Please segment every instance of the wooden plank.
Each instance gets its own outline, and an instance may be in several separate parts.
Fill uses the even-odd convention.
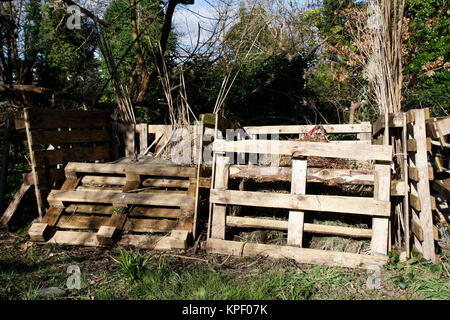
[[[226,204],[221,204],[213,203],[212,210],[211,237],[218,239],[225,239],[226,219]],[[214,187],[216,191],[223,192],[228,188],[229,170],[228,159],[227,157],[217,156],[216,163],[215,172]]]
[[[138,125],[139,129],[139,132],[140,154],[144,154],[144,153],[148,147],[148,125],[145,123]]]
[[[145,217],[166,218],[179,218],[181,214],[181,210],[180,209],[170,208],[165,208],[145,207],[136,207],[131,210],[130,215],[132,217]]]
[[[307,168],[307,182],[338,184],[352,184],[373,185],[374,181],[374,170],[368,170],[337,169],[321,168]],[[247,165],[230,165],[230,178],[251,178],[266,181],[291,181],[291,167],[267,167]]]
[[[145,165],[123,164],[113,164],[91,163],[69,162],[65,169],[66,177],[72,177],[78,173],[89,173],[112,174],[125,174],[127,171],[142,175],[168,177],[196,177],[196,168],[192,167],[184,167],[172,165],[171,166],[157,165]]]
[[[288,221],[282,220],[267,219],[243,217],[231,216],[226,216],[226,225],[232,227],[247,228],[266,229],[286,231],[288,230]],[[318,224],[304,223],[304,232],[310,233],[325,234],[337,236],[343,236],[355,238],[371,238],[372,233],[371,229],[365,229]]]
[[[68,144],[90,142],[109,142],[112,138],[110,132],[104,129],[75,130],[48,130],[40,131],[31,129],[31,133],[33,138],[33,143],[36,145],[40,144],[45,145],[53,145]]]
[[[288,221],[288,230],[287,243],[288,245],[302,247],[303,236],[304,220],[304,212],[300,211],[290,211]],[[292,159],[292,165],[291,194],[299,194],[304,195],[306,191],[306,182],[307,160]]]
[[[40,181],[38,175],[36,171],[36,162],[34,154],[33,142],[31,132],[31,128],[30,119],[33,117],[30,117],[30,112],[33,113],[31,108],[25,108],[24,113],[25,129],[27,137],[27,142],[29,153],[30,159],[33,178],[35,185],[34,189],[35,191],[36,200],[39,217],[39,219],[42,219],[44,206],[43,205],[40,189],[39,190]]]
[[[94,216],[82,216],[76,215],[70,216],[64,215],[60,217],[60,218],[56,226],[62,229],[88,229],[95,230],[99,229],[103,225],[104,225],[108,222],[110,217],[102,216],[104,217]]]
[[[237,205],[261,207],[280,208],[296,210],[334,212],[375,216],[386,217],[390,216],[390,203],[385,201],[381,201],[370,198],[355,197],[335,196],[311,195],[295,195],[270,192],[258,192],[225,190],[220,190],[212,189],[210,195],[210,202],[221,204]]]
[[[66,180],[65,174],[63,169],[51,168],[46,167],[48,168],[36,168],[35,172],[36,172],[40,186],[45,185],[53,185],[54,182],[62,182]]]
[[[133,124],[129,124],[126,126],[125,139],[125,156],[128,157],[134,157],[135,155],[136,148],[135,143],[135,125]]]
[[[16,211],[21,201],[25,195],[28,190],[29,190],[31,186],[32,185],[23,183],[19,189],[15,194],[14,197],[3,214],[0,220],[1,225],[6,225],[10,220]]]
[[[96,234],[91,232],[67,231],[56,231],[55,234],[45,243],[64,245],[87,246],[94,247],[101,246],[97,239]]]
[[[424,241],[422,242],[423,254],[424,258],[431,260],[434,264],[436,261],[434,242],[433,225],[431,207],[431,197],[429,183],[429,175],[426,138],[425,118],[426,118],[425,110],[421,109],[419,110],[414,110],[415,116],[415,122],[413,126],[413,131],[417,144],[417,151],[414,158],[415,164],[419,174],[419,180],[417,183],[417,191],[421,206],[420,219],[420,224],[424,233]]]
[[[196,178],[190,178],[190,184],[188,190],[186,191],[186,195],[191,197],[193,201],[193,205],[184,205],[180,206],[181,212],[180,218],[178,219],[178,223],[177,230],[185,230],[191,232],[194,226],[195,206],[197,202],[195,197],[197,189]]]
[[[93,111],[71,110],[66,111],[58,110],[53,110],[33,108],[29,108],[28,113],[30,121],[31,127],[35,129],[69,128],[96,128],[109,127],[111,119],[110,112],[102,111]]]
[[[144,219],[128,218],[124,228],[132,232],[140,232],[157,233],[168,232],[175,228],[177,223],[177,220],[153,219]],[[84,216],[76,215],[74,216],[62,216],[58,222],[57,227],[63,229],[86,229],[97,230],[103,225],[108,225],[109,217],[89,216]]]
[[[316,127],[316,125],[288,125],[284,126],[247,126],[243,128],[248,134],[277,134],[275,133],[284,134],[306,134]],[[372,133],[372,125],[368,122],[364,122],[359,124],[352,124],[320,125],[325,129],[326,133],[330,134],[347,133],[361,133],[363,132],[368,133]]]
[[[277,140],[272,141],[268,140],[247,140],[235,141],[215,140],[213,144],[213,152],[220,152],[256,153],[269,154],[292,155],[296,157],[307,156],[314,156],[330,158],[340,158],[356,160],[369,160],[392,161],[392,146],[384,145],[349,145],[345,144],[341,145],[318,142],[290,141],[284,140],[283,141]]]
[[[119,245],[124,246],[130,246],[154,250],[162,250],[183,249],[187,249],[187,237],[184,239],[177,238],[172,236],[160,236],[138,235],[128,234],[122,236],[118,243]]]
[[[158,219],[129,219],[130,225],[131,223],[130,231],[137,232],[156,233],[169,232],[175,228],[176,228],[178,222],[176,220]]]
[[[126,182],[126,178],[125,177],[105,176],[93,176],[87,175],[82,178],[81,183],[84,185],[89,186],[91,185],[96,186],[111,185],[124,186]]]
[[[129,214],[132,217],[143,217],[166,218],[177,218],[181,215],[181,210],[177,208],[170,208],[148,207],[134,207]],[[113,213],[114,207],[105,205],[95,205],[77,204],[73,204],[65,209],[65,212],[70,213],[82,213],[104,215],[110,215]]]
[[[110,158],[110,145],[102,145],[98,146],[78,147],[60,149],[48,150],[43,150],[35,151],[35,159],[37,166],[53,166],[59,164],[65,164],[71,161],[85,161],[106,160]]]
[[[48,198],[49,203],[71,202],[100,203],[111,204],[115,203],[127,205],[131,204],[138,205],[170,206],[194,205],[194,200],[192,197],[171,191],[159,192],[152,192],[136,194],[134,193],[123,193],[111,191],[66,191],[52,190],[49,195]]]
[[[148,187],[157,187],[178,188],[188,188],[190,183],[189,180],[183,179],[171,179],[159,178],[161,179],[155,178],[146,178],[142,183],[143,186]]]
[[[372,218],[372,228],[371,251],[372,255],[386,255],[388,250],[388,232],[390,212],[390,170],[391,170],[389,165],[375,164],[375,174],[374,197],[375,200],[383,202],[388,205],[389,210],[389,214],[385,217],[381,218],[377,217]]]
[[[383,265],[387,263],[387,257],[383,257],[350,253],[321,250],[288,246],[283,246],[251,243],[231,241],[210,238],[207,241],[207,253],[213,253],[249,257],[255,257],[260,256],[278,259],[292,259],[299,263],[303,263],[323,265],[336,267],[365,268],[372,267],[375,265]]]
[[[80,213],[93,214],[97,214],[112,215],[114,208],[111,204],[110,206],[104,205],[97,205],[75,204],[71,204],[71,205],[66,208],[65,207],[65,212],[70,213]]]

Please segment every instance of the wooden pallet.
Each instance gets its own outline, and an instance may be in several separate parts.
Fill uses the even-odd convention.
[[[61,190],[52,190],[47,198],[50,206],[41,222],[33,224],[29,230],[29,235],[33,241],[63,244],[94,246],[104,246],[116,243],[122,245],[158,249],[185,249],[192,234],[196,215],[196,168],[184,167],[162,163],[149,164],[111,163],[78,163],[70,162],[65,169],[66,180]]]
[[[253,256],[260,255],[275,258],[290,258],[302,263],[323,264],[333,266],[356,267],[366,267],[387,263],[388,224],[390,215],[390,167],[389,163],[392,159],[392,146],[376,146],[365,144],[341,144],[295,141],[269,141],[265,140],[245,141],[234,141],[216,140],[213,146],[215,161],[210,197],[211,207],[207,245],[207,251],[211,253],[229,254],[241,256]],[[327,251],[303,248],[303,234],[306,232],[364,238],[371,238],[371,247],[372,255]],[[306,182],[323,182],[332,178],[334,183],[339,181],[349,184],[374,184],[374,198],[360,197],[332,196],[306,194]],[[304,223],[305,210],[307,215],[319,212],[366,215],[372,217],[372,229],[362,229],[320,225]],[[233,241],[227,239],[227,228],[237,228],[287,230],[287,245],[274,245]],[[232,165],[224,154],[233,152],[259,154],[267,154],[270,143],[270,153],[280,155],[291,155],[294,159],[290,168],[274,167],[264,167],[253,164],[249,166],[241,166]],[[229,189],[229,177],[250,177],[262,180],[291,180],[291,194],[271,192],[260,192]],[[344,158],[363,161],[368,160],[381,161],[375,165],[375,170],[370,172],[335,169],[326,169],[308,168],[305,157],[309,156],[331,158]],[[286,209],[290,211],[288,220],[254,218],[234,216],[229,214],[229,206],[243,206]]]
[[[24,121],[30,157],[39,215],[41,219],[47,204],[45,200],[51,188],[60,185],[64,180],[64,166],[70,161],[102,161],[111,159],[112,141],[110,126],[110,113],[102,111],[84,111],[72,110],[68,111],[27,108],[24,112]]]

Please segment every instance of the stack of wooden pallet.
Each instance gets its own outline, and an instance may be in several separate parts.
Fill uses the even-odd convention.
[[[109,163],[105,164],[69,163],[65,169],[66,180],[60,190],[52,190],[47,198],[50,206],[40,223],[34,223],[29,230],[29,235],[33,241],[78,245],[99,246],[109,245],[116,242],[120,244],[146,248],[161,249],[186,248],[188,241],[196,226],[197,185],[195,168],[185,167],[159,162],[149,161],[142,163]]]
[[[400,216],[404,234],[404,240],[407,256],[410,256],[411,250],[422,253],[423,257],[435,263],[439,263],[439,258],[436,254],[436,241],[440,240],[440,234],[437,223],[448,225],[448,207],[447,203],[449,196],[448,144],[446,137],[450,132],[450,118],[431,118],[429,109],[416,109],[403,113],[383,115],[374,123],[373,136],[379,144],[397,144],[396,158],[399,171],[396,187],[399,191],[396,195],[406,195],[403,199],[404,216]],[[386,140],[386,121],[389,125],[388,137]],[[412,238],[412,249],[410,242]],[[406,187],[405,192],[401,191]]]
[[[299,262],[351,267],[367,267],[384,264],[387,260],[388,228],[390,213],[390,163],[392,159],[392,146],[370,146],[370,139],[362,144],[357,142],[345,143],[330,143],[284,140],[280,141],[260,140],[251,140],[229,141],[217,139],[213,146],[215,163],[213,171],[210,199],[211,207],[207,245],[207,252],[245,256],[263,256],[294,259]],[[371,255],[304,248],[303,233],[315,233],[360,238],[371,238]],[[334,183],[375,185],[373,197],[333,196],[318,194],[307,194],[307,183],[325,183],[329,181]],[[372,217],[372,229],[365,229],[308,223],[304,223],[304,215],[313,215],[318,212],[349,215],[360,215]],[[287,245],[275,245],[236,240],[230,238],[229,228],[245,228],[287,231]],[[269,154],[293,156],[292,164],[288,167],[268,167],[255,163],[244,165],[236,165],[229,162],[232,153],[251,154]],[[244,188],[233,190],[229,179],[242,177],[265,181],[291,181],[291,194],[275,192],[249,191]],[[340,158],[362,161],[376,161],[375,170],[359,170],[324,168],[309,168],[307,157]],[[288,210],[288,219],[284,220],[281,216],[269,219],[261,217],[259,208],[275,208]],[[235,206],[255,207],[253,217],[232,215],[230,209]],[[335,131],[348,130],[338,126],[333,126]],[[245,156],[240,158],[249,160],[249,157]]]

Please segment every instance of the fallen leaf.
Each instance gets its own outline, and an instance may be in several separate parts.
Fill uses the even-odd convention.
[[[21,244],[20,247],[22,251],[27,251],[29,247],[30,248],[32,245],[33,247],[33,242],[29,241],[26,242]]]

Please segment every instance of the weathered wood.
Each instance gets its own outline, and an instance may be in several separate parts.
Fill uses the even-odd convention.
[[[289,246],[283,246],[251,243],[231,241],[210,238],[207,241],[207,253],[213,253],[249,257],[255,257],[260,256],[278,259],[292,259],[299,263],[304,263],[343,267],[358,268],[367,268],[376,265],[383,265],[387,263],[387,256],[382,257],[350,253],[311,249],[307,248],[301,248]]]
[[[307,182],[311,182],[335,184],[352,184],[373,185],[374,181],[374,170],[363,170],[341,169],[307,168]],[[291,167],[266,167],[246,165],[230,165],[230,178],[249,178],[258,179],[264,181],[291,181]]]
[[[450,178],[446,178],[448,179],[440,180],[435,180],[433,184],[433,189],[447,199],[449,199],[450,201]]]
[[[37,129],[67,128],[99,128],[108,127],[111,121],[110,112],[100,111],[89,111],[71,110],[67,111],[55,110],[49,110],[33,108],[28,108],[27,112],[29,117],[30,123],[32,128]]]
[[[122,246],[131,246],[141,248],[156,250],[187,249],[187,243],[188,233],[186,232],[183,239],[179,234],[175,234],[173,230],[170,236],[158,236],[138,235],[126,234],[128,235],[123,235],[118,244]]]
[[[131,210],[130,215],[130,216],[135,217],[146,217],[167,218],[179,218],[181,214],[181,209],[167,208],[143,207],[136,207]]]
[[[199,177],[198,182],[198,183],[199,188],[208,188],[208,190],[211,186],[211,178],[209,177]]]
[[[110,132],[105,129],[90,129],[88,130],[46,130],[42,131],[34,130],[31,132],[33,140],[33,144],[53,145],[68,144],[88,142],[106,142],[111,141],[112,138]]]
[[[110,158],[110,146],[108,143],[107,145],[80,147],[67,148],[50,150],[39,150],[34,151],[36,163],[40,166],[53,166],[59,164],[65,164],[70,161],[86,161],[105,160]]]
[[[158,165],[141,165],[137,166],[132,164],[111,164],[91,163],[69,162],[65,169],[66,177],[72,177],[78,173],[89,173],[112,174],[124,174],[127,172],[133,172],[140,175],[172,177],[196,177],[196,168],[176,166],[174,165],[170,166]]]
[[[148,125],[144,123],[145,124],[140,124],[138,125],[139,129],[139,139],[140,149],[139,147],[140,152],[138,153],[143,154],[147,150],[148,146]]]
[[[33,223],[29,229],[28,231],[28,235],[29,235],[31,240],[37,242],[41,242],[46,241],[47,237],[48,237],[50,228],[47,227],[49,226],[45,223]]]
[[[375,200],[370,198],[335,196],[311,195],[296,195],[268,192],[258,192],[225,190],[218,190],[212,189],[210,195],[210,202],[220,204],[239,205],[261,207],[280,208],[296,210],[333,212],[386,217],[390,216],[390,203],[385,201]]]
[[[304,212],[300,211],[290,211],[288,221],[288,228],[287,243],[288,245],[302,247],[303,236],[304,220]],[[306,191],[306,182],[307,160],[292,159],[292,163],[291,194],[299,194],[304,195]]]
[[[189,180],[183,179],[170,179],[160,178],[162,179],[154,178],[148,178],[144,180],[143,179],[142,185],[146,187],[151,187],[149,186],[156,187],[179,188],[188,188],[190,183]]]
[[[416,140],[414,139],[408,139],[407,142],[407,148],[408,152],[415,152],[417,151]]]
[[[356,160],[369,160],[392,161],[392,146],[382,145],[357,145],[345,144],[341,145],[318,142],[313,142],[278,140],[259,140],[255,141],[251,140],[231,141],[219,140],[215,140],[213,144],[213,152],[220,152],[256,153],[269,154],[292,155],[296,157],[309,156],[314,156],[332,158],[340,158]]]
[[[389,210],[389,214],[385,217],[382,218],[378,217],[374,217],[372,220],[372,229],[371,250],[372,254],[377,255],[386,255],[388,250],[388,233],[390,210],[390,165],[375,164],[375,175],[374,198],[377,201],[384,202],[388,206]]]
[[[106,221],[104,225],[101,225],[96,235],[98,242],[103,245],[111,245],[117,238],[122,230],[123,227],[128,216],[128,208],[125,206],[121,206],[121,204],[113,204],[114,208],[114,211],[111,217]]]
[[[126,172],[126,182],[123,188],[122,187],[122,192],[126,192],[132,190],[138,189],[141,183],[140,177],[139,174],[137,174],[133,172]]]
[[[99,203],[112,204],[112,203],[142,205],[167,206],[171,206],[194,205],[194,200],[192,197],[178,193],[173,191],[157,192],[150,191],[150,192],[138,194],[132,193],[123,193],[111,191],[104,191],[100,192],[96,191],[66,191],[52,190],[49,195],[48,198],[49,203],[72,202]]]
[[[407,189],[407,185],[405,181],[401,180],[392,180],[391,183],[391,196],[405,196],[408,194]]]
[[[225,239],[226,219],[226,204],[218,204],[213,202],[212,212],[211,237],[217,239]],[[214,188],[220,192],[225,192],[228,186],[229,173],[228,158],[226,157],[220,157],[218,156],[216,160],[215,175],[214,184]]]
[[[135,155],[136,148],[135,143],[135,127],[133,124],[129,124],[126,128],[125,137],[125,156],[128,157],[134,157]]]
[[[413,209],[417,211],[415,212],[420,212],[421,210],[421,205],[420,198],[417,196],[411,193],[409,196],[410,204]]]
[[[93,176],[87,175],[82,178],[81,183],[84,185],[88,186],[92,185],[94,186],[111,185],[124,186],[126,182],[126,177],[105,176]]]
[[[289,125],[285,126],[247,126],[243,128],[248,134],[277,134],[275,133],[284,134],[306,134],[316,127],[316,125]],[[371,124],[368,121],[360,124],[321,125],[325,130],[327,134],[350,133],[370,133],[372,130]]]
[[[425,123],[426,115],[425,110],[420,109],[418,110],[414,110],[415,116],[415,121],[413,127],[413,132],[417,145],[417,151],[414,156],[414,160],[419,176],[419,180],[417,183],[417,195],[420,199],[421,208],[420,215],[420,224],[423,230],[424,236],[424,241],[422,242],[423,254],[424,258],[430,260],[434,263],[436,262],[434,242],[433,225],[431,207],[431,197],[429,185],[429,172],[427,152]]]
[[[415,236],[416,236],[419,241],[423,242],[424,238],[423,237],[423,231],[420,225],[416,220],[412,219],[411,224],[411,230]]]
[[[1,225],[7,225],[10,220],[16,211],[21,201],[29,189],[30,189],[31,185],[23,183],[19,189],[14,196],[12,200],[9,204],[7,208],[4,212],[0,220]]]
[[[417,168],[413,167],[409,166],[411,167],[408,167],[408,171],[409,179],[410,179],[416,182],[419,181],[419,174]]]
[[[30,112],[33,113],[32,108],[25,108],[24,113],[25,129],[27,137],[27,142],[29,153],[30,159],[33,178],[35,185],[35,193],[39,219],[42,219],[43,214],[42,213],[44,209],[41,194],[39,187],[39,179],[38,175],[36,171],[36,167],[37,167],[35,158],[34,153],[32,135],[31,136]]]
[[[404,127],[403,126],[403,113],[398,113],[394,114],[390,113],[389,116],[389,127],[394,128]],[[382,130],[385,128],[385,116],[383,113],[375,122],[373,125],[372,131],[372,135],[375,136]]]
[[[371,238],[372,233],[371,229],[365,229],[318,224],[304,223],[304,232],[310,233],[323,234],[356,238]],[[266,229],[286,231],[288,230],[288,221],[282,220],[267,219],[243,217],[227,216],[226,219],[226,225],[232,227],[247,228]]]
[[[57,223],[64,209],[59,203],[60,207],[55,207],[51,206],[47,211],[45,215],[42,220],[42,223],[46,223],[49,227],[54,227]],[[70,191],[75,189],[78,185],[81,179],[79,178],[77,179],[68,179],[66,180],[61,188],[61,191]]]
[[[175,228],[177,223],[177,220],[155,219],[144,219],[128,218],[124,228],[129,231],[134,232],[159,233],[164,232],[168,232]],[[62,216],[58,222],[57,227],[63,229],[86,229],[97,230],[103,225],[107,225],[110,218],[103,216],[84,216],[77,215],[73,216]]]
[[[5,122],[4,135],[3,139],[2,154],[0,173],[0,212],[3,212],[5,205],[5,197],[7,181],[9,156],[10,139],[12,128],[12,119],[8,118]]]

